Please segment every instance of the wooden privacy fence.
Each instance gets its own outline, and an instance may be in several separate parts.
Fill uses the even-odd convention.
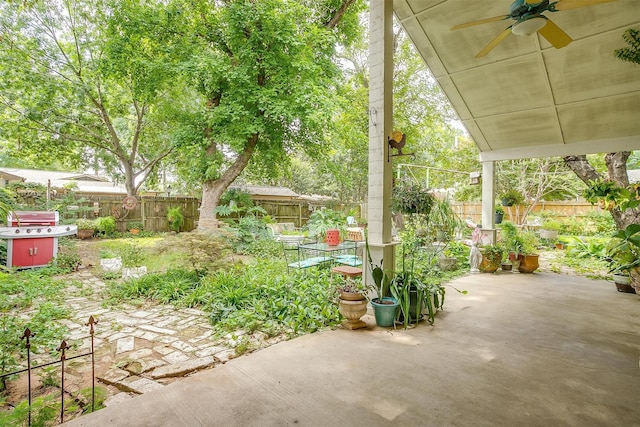
[[[147,196],[136,196],[137,204],[133,209],[128,210],[123,207],[124,195],[107,195],[85,194],[81,196],[88,200],[85,205],[93,207],[97,202],[98,216],[102,217],[111,216],[115,217],[118,231],[127,231],[127,222],[132,221],[141,221],[145,230],[158,232],[169,231],[167,216],[168,210],[179,206],[184,219],[184,225],[181,231],[190,231],[196,228],[199,214],[200,199],[191,197],[169,197]]]
[[[529,215],[535,214],[544,211],[550,211],[555,213],[560,218],[564,217],[583,216],[590,212],[603,212],[596,206],[594,206],[587,202],[563,201],[540,201],[532,210]],[[452,202],[451,205],[455,212],[461,219],[465,219],[469,218],[477,223],[481,223],[482,210],[482,206],[481,202]],[[504,219],[519,224],[526,220],[523,216],[526,209],[525,206],[513,206],[511,207],[504,207],[505,212]]]

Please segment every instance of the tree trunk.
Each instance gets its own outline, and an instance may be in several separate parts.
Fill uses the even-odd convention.
[[[627,170],[627,161],[631,153],[625,150],[624,152],[608,153],[605,157],[605,161],[608,171],[608,180],[616,183],[618,186],[625,187],[629,185]],[[598,173],[588,161],[585,155],[567,156],[563,158],[565,164],[588,186],[590,181],[606,178]],[[623,212],[617,207],[610,211],[617,229],[622,230],[629,224],[640,223],[640,208],[628,209]]]
[[[220,197],[229,186],[246,167],[258,142],[259,134],[254,134],[246,143],[244,148],[236,160],[222,175],[219,179],[207,181],[203,182],[203,191],[198,227],[198,231],[208,231],[218,228],[218,222],[216,218],[215,210],[219,203]]]

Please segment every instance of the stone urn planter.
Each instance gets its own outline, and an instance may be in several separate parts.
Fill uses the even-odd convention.
[[[362,299],[358,300],[351,300],[339,298],[339,313],[346,319],[342,322],[342,326],[351,330],[366,328],[367,324],[359,319],[367,312],[367,302],[361,294],[351,294],[351,298],[357,295]]]
[[[115,273],[119,272],[122,268],[122,257],[115,257],[113,258],[104,258],[100,259],[100,265],[104,272],[109,273]]]
[[[138,267],[123,267],[122,270],[122,279],[125,280],[139,278],[146,274],[147,272],[147,267],[145,266],[142,266]]]
[[[532,273],[539,268],[539,254],[527,254],[529,255],[524,255],[517,270],[521,273]]]

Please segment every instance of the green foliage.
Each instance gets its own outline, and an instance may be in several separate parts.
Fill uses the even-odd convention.
[[[607,252],[611,257],[614,263],[614,269],[618,271],[626,271],[640,265],[640,224],[629,224],[624,230],[620,230],[612,235],[612,241]]]
[[[0,425],[7,426],[18,426],[27,425],[27,421],[29,417],[29,412],[31,415],[31,426],[38,427],[52,426],[56,424],[56,421],[60,412],[60,407],[59,398],[52,394],[40,396],[34,398],[30,408],[27,399],[21,402],[11,411],[0,411]]]
[[[131,230],[134,229],[143,230],[143,223],[140,221],[131,221],[127,222],[127,230]]]
[[[184,270],[172,270],[165,273],[152,274],[124,283],[111,283],[108,290],[111,303],[115,303],[132,298],[144,298],[181,306],[198,307],[208,312],[216,334],[222,334],[240,329],[250,332],[259,330],[271,336],[280,333],[298,334],[312,332],[324,327],[337,324],[339,317],[336,305],[330,303],[332,289],[328,285],[328,273],[323,270],[288,276],[281,260],[267,259],[203,276]]]
[[[254,203],[250,193],[240,188],[230,188],[225,191],[220,198],[220,203],[231,204],[229,203],[233,202],[239,207],[250,207],[254,206]]]
[[[503,214],[505,213],[504,209],[502,205],[496,205],[495,208],[495,213],[498,214]]]
[[[121,248],[120,252],[120,256],[122,259],[122,263],[123,267],[131,268],[136,267],[140,267],[145,260],[146,256],[142,247],[137,244],[129,242],[129,243]]]
[[[247,255],[251,255],[259,259],[266,258],[277,258],[282,256],[282,243],[270,238],[266,238],[262,237],[255,240],[249,243],[245,248],[243,253]]]
[[[637,64],[640,64],[640,31],[636,29],[630,28],[624,32],[622,39],[630,46],[625,48],[617,49],[614,52],[615,57],[621,60],[626,61]]]
[[[515,189],[511,188],[502,194],[500,197],[504,206],[511,206],[522,203],[524,199],[523,195]]]
[[[184,225],[184,217],[181,212],[181,207],[176,207],[168,210],[167,217],[167,222],[168,220],[170,230],[175,231],[177,234]]]
[[[595,238],[584,238],[573,236],[566,250],[566,254],[573,257],[585,259],[588,258],[593,258],[603,260],[607,258],[607,249],[606,240]]]
[[[75,224],[79,230],[87,229],[88,230],[94,230],[95,232],[96,226],[96,222],[93,220],[86,219],[80,218],[75,221]]]
[[[169,250],[176,251],[182,255],[192,269],[202,275],[206,274],[207,272],[214,271],[224,264],[224,257],[229,251],[229,246],[228,241],[220,236],[197,232],[191,232],[187,233],[180,233],[159,248],[159,253],[164,253]]]
[[[342,234],[346,229],[346,216],[341,212],[326,208],[315,210],[310,216],[307,225],[310,236],[325,236],[327,231],[330,229],[338,229]]]
[[[392,211],[405,214],[417,214],[428,215],[434,204],[434,197],[430,194],[429,189],[414,181],[409,179],[399,180],[394,187],[392,197]]]
[[[55,265],[60,269],[68,272],[77,271],[82,262],[81,257],[76,253],[59,252],[54,260]]]
[[[14,197],[14,193],[3,187],[0,187],[0,224],[5,224],[8,214],[13,208],[15,201]]]
[[[100,217],[96,218],[95,223],[95,228],[98,235],[102,236],[106,236],[106,237],[115,235],[116,229],[116,219],[112,216],[108,216],[106,217]]]

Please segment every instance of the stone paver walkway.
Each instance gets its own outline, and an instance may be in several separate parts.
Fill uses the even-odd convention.
[[[197,309],[150,304],[143,307],[125,305],[116,309],[102,307],[105,283],[87,268],[69,276],[70,283],[76,282],[69,287],[70,296],[66,301],[73,313],[70,319],[65,319],[60,323],[69,328],[68,340],[80,346],[73,351],[79,354],[90,351],[89,328],[86,324],[91,315],[97,319],[94,342],[97,380],[107,386],[110,395],[104,404],[108,406],[155,389],[160,388],[178,378],[199,370],[211,368],[236,356],[235,347],[242,332],[237,332],[215,340],[207,314]],[[87,386],[87,376],[90,385],[91,364],[84,361],[68,363],[68,391]],[[247,337],[252,349],[262,348],[283,340],[281,336],[268,339],[259,333]]]

